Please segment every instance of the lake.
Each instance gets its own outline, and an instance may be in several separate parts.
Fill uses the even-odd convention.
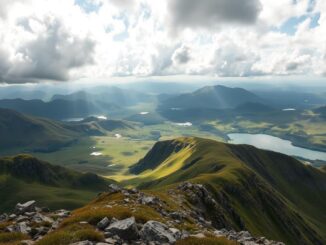
[[[245,144],[252,145],[258,148],[270,150],[282,153],[293,156],[296,156],[311,160],[321,160],[326,161],[326,152],[315,151],[300,147],[294,146],[291,141],[280,139],[280,138],[264,134],[256,134],[236,133],[233,134],[228,134],[229,139],[230,137],[229,143],[238,144]]]

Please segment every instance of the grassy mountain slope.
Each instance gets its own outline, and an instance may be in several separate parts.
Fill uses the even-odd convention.
[[[78,135],[78,132],[70,130],[63,125],[63,124],[46,119],[27,116],[11,110],[4,109],[0,109],[0,147],[3,149],[14,147],[24,147],[43,150],[52,150],[75,141]]]
[[[97,193],[106,189],[107,185],[113,181],[105,180],[93,174],[83,174],[58,166],[54,166],[28,155],[17,155],[19,156],[0,158],[0,212],[11,209],[17,203],[27,201],[32,199],[37,200],[40,204],[54,209],[65,208],[76,208],[86,203],[96,196]]]
[[[307,166],[292,158],[282,154],[257,149],[253,147],[244,145],[232,145],[220,143],[215,141],[197,138],[181,138],[176,140],[160,142],[141,161],[130,169],[135,173],[141,173],[140,177],[143,182],[142,187],[158,190],[162,190],[167,186],[173,186],[183,181],[190,181],[203,184],[212,192],[218,204],[218,208],[212,209],[206,206],[206,214],[218,228],[225,227],[232,227],[236,229],[246,229],[257,235],[263,235],[276,240],[280,240],[290,244],[316,244],[321,244],[326,241],[325,209],[326,205],[326,174],[320,170]]]

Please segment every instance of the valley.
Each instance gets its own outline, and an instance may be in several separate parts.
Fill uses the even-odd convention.
[[[62,110],[60,105],[51,116],[52,109],[34,111],[28,99],[8,108],[0,101],[0,129],[1,135],[0,164],[3,168],[0,177],[0,191],[7,201],[0,205],[0,210],[6,211],[18,202],[33,200],[52,209],[64,208],[70,210],[83,207],[61,222],[69,222],[68,226],[77,224],[75,220],[87,221],[91,226],[108,216],[120,219],[134,215],[140,227],[150,219],[167,222],[155,208],[150,215],[143,215],[144,209],[136,205],[139,199],[131,201],[126,197],[107,195],[107,186],[112,183],[130,189],[122,191],[123,196],[133,188],[137,188],[149,195],[164,201],[173,207],[182,206],[175,212],[181,212],[192,222],[181,228],[193,233],[192,229],[202,222],[193,217],[201,218],[207,233],[218,232],[224,227],[228,230],[247,231],[255,237],[264,236],[271,240],[280,241],[290,244],[322,244],[326,239],[323,213],[326,177],[324,169],[326,165],[326,127],[322,104],[314,105],[287,104],[278,106],[261,98],[253,93],[243,89],[220,86],[210,86],[182,95],[150,95],[138,94],[128,101],[130,90],[114,89],[99,96],[78,92],[66,95],[54,95],[50,102],[42,102],[45,107],[56,104],[56,100],[64,100],[68,103],[78,103],[86,98],[91,98],[86,102],[82,102],[81,106],[91,103],[95,107],[88,107],[87,112],[76,106],[76,111]],[[124,215],[97,205],[103,197],[106,203],[124,202]],[[98,214],[92,213],[89,208],[104,209]],[[105,108],[105,103],[120,105],[113,107]],[[107,101],[106,97],[116,93],[115,97]],[[44,239],[53,239],[50,232]],[[199,195],[201,190],[209,201]],[[182,229],[171,221],[169,225]],[[198,105],[190,101],[202,101]],[[178,198],[170,198],[171,193]],[[95,198],[94,203],[86,204]],[[129,213],[136,208],[135,214]],[[192,212],[198,212],[194,217]]]

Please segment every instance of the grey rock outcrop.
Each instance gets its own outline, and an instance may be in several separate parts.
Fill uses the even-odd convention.
[[[111,233],[113,236],[116,235],[125,240],[135,240],[139,237],[139,233],[136,222],[134,217],[133,217],[117,221],[109,225],[105,230],[107,232]]]
[[[36,211],[35,209],[36,201],[32,200],[22,204],[20,203],[19,203],[16,205],[14,213],[17,214],[24,214],[26,212],[32,212]]]
[[[176,239],[175,234],[178,232],[175,230],[170,230],[169,227],[162,223],[155,221],[148,221],[147,224],[146,222],[140,232],[141,238],[146,241],[155,241],[161,243],[172,243],[176,242]]]

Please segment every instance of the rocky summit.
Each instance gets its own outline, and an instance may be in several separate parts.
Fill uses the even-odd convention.
[[[39,208],[34,200],[17,204],[12,214],[0,214],[0,237],[11,236],[16,236],[17,238],[14,244],[29,245],[65,244],[84,245],[109,245],[118,244],[122,245],[135,244],[143,245],[174,244],[207,244],[202,242],[209,241],[213,244],[272,245],[281,245],[285,243],[272,241],[262,237],[255,237],[247,231],[237,231],[225,229],[216,229],[210,220],[206,219],[201,213],[192,206],[179,208],[175,203],[171,203],[171,199],[148,192],[143,192],[136,189],[127,189],[111,184],[106,192],[100,194],[98,198],[88,205],[75,211],[60,210],[52,211],[46,208]],[[178,202],[184,202],[178,191],[187,192],[191,199],[204,200],[214,206],[214,202],[208,190],[202,185],[185,182],[176,189],[167,190]]]

